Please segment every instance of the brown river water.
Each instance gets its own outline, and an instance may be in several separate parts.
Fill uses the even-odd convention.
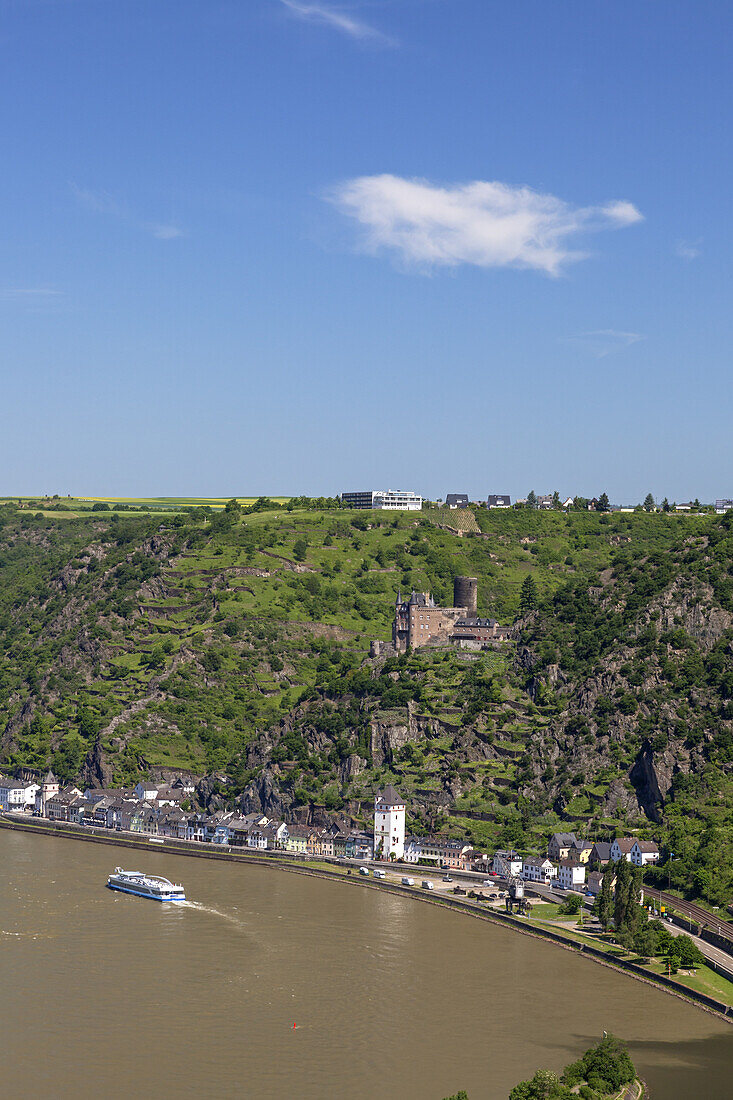
[[[656,1100],[733,1098],[733,1027],[668,995],[541,941],[403,897],[269,868],[229,864],[0,830],[0,1075],[2,1094],[49,1097],[251,1097],[260,1100],[419,1100],[438,1100],[464,1088],[472,1100],[505,1099],[512,1086],[541,1066],[560,1070],[608,1029],[629,1041],[630,1053]],[[189,902],[163,904],[108,891],[104,882],[116,864],[165,876],[184,884]]]

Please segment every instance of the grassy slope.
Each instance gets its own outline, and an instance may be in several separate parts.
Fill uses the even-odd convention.
[[[726,607],[730,549],[719,520],[680,516],[478,512],[481,534],[458,536],[438,525],[453,523],[445,513],[395,515],[291,510],[252,512],[229,526],[192,517],[90,514],[71,520],[0,507],[0,637],[0,704],[3,756],[8,764],[57,768],[67,779],[76,774],[98,738],[116,780],[125,781],[153,766],[172,766],[200,773],[227,770],[236,793],[263,770],[241,750],[286,716],[290,742],[279,751],[280,784],[298,798],[357,808],[377,782],[393,779],[422,807],[414,823],[440,825],[481,845],[512,841],[532,847],[558,822],[603,832],[624,825],[624,811],[608,810],[608,789],[620,778],[629,790],[628,771],[642,741],[679,721],[696,731],[698,763],[715,760],[699,780],[679,779],[656,835],[674,834],[680,873],[688,874],[703,844],[718,856],[731,827],[725,720],[719,722],[729,660],[724,635],[715,649],[702,649],[681,625],[678,637],[628,648],[639,617],[681,575],[692,585],[714,580],[711,607]],[[525,624],[523,640],[536,663],[530,673],[515,661],[512,648],[485,657],[479,666],[458,656],[422,652],[396,665],[375,684],[352,691],[371,638],[388,639],[397,590],[428,589],[449,603],[455,573],[478,575],[480,610],[510,624],[518,614],[521,582],[531,572],[543,598],[543,610]],[[375,765],[367,745],[369,722],[405,723],[407,701],[422,724],[416,746]],[[578,688],[615,656],[617,668],[605,712],[577,713]],[[343,760],[361,751],[361,772],[344,777]],[[715,892],[715,883],[679,883],[705,896]],[[565,683],[551,683],[550,670],[558,663]],[[436,818],[437,804],[448,802],[454,813]],[[653,685],[644,684],[645,663],[653,663]],[[560,742],[560,756],[550,760],[547,747]],[[583,768],[573,770],[578,752],[585,753]],[[591,591],[590,603],[568,595]]]

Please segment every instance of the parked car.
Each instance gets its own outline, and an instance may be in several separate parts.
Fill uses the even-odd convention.
[[[362,867],[358,870],[361,875],[368,876],[370,875],[370,871],[368,867]]]
[[[444,874],[442,881],[448,883],[449,883],[453,882],[453,878],[448,874],[446,874],[445,876]]]
[[[386,878],[386,872],[380,869],[374,869],[373,874],[375,878],[383,879]]]
[[[421,884],[421,888],[428,890],[433,890],[434,886],[432,881],[428,880],[423,880]]]
[[[401,880],[401,884],[405,886],[414,886],[414,879],[409,877],[403,877]]]

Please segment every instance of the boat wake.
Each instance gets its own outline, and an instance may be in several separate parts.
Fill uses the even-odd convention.
[[[233,915],[195,901],[184,900],[186,901],[173,901],[169,903],[177,908],[189,909],[194,910],[212,915],[222,919],[246,931],[246,925],[242,920]]]

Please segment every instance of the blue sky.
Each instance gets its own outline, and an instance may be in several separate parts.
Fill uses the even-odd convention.
[[[601,493],[632,503],[650,491],[679,500],[731,495],[731,137],[730,4],[718,2],[443,0],[0,0],[0,122],[4,155],[0,183],[0,357],[4,392],[0,493],[144,494],[333,493],[345,488],[402,487],[441,497],[447,491]]]

